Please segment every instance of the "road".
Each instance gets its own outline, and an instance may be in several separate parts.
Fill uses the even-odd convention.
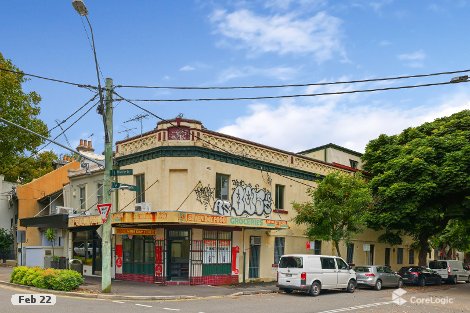
[[[392,302],[392,293],[395,289],[386,289],[379,291],[360,289],[353,294],[337,291],[324,292],[319,297],[312,297],[299,293],[289,294],[272,294],[232,297],[217,297],[209,299],[205,299],[170,301],[120,301],[77,298],[62,296],[57,296],[57,303],[53,306],[15,306],[10,303],[11,295],[21,293],[28,293],[23,290],[0,286],[0,313],[48,313],[57,312],[76,313],[80,312],[95,313],[111,312],[116,313],[127,313],[131,312],[144,313],[156,312],[177,313],[217,313],[222,312],[253,313],[317,313],[362,312],[412,313],[445,312],[470,312],[470,284],[459,284],[454,286],[449,285],[420,287],[405,287],[407,293],[401,297],[408,302],[400,306]],[[451,299],[451,303],[444,304],[436,303],[410,303],[413,298],[413,302],[435,299]]]

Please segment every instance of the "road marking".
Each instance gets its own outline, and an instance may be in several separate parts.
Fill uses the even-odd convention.
[[[394,302],[390,301],[388,302],[384,302],[368,304],[355,306],[351,307],[341,308],[323,311],[319,312],[320,313],[336,313],[350,311],[373,307],[384,305],[392,304]]]
[[[150,308],[153,306],[140,304],[134,304],[137,306],[146,307]]]
[[[165,310],[176,311],[180,311],[180,309],[168,308],[162,308]]]
[[[126,302],[120,301],[111,301],[115,303],[123,304]]]

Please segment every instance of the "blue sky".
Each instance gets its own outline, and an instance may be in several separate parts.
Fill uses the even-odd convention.
[[[99,62],[104,77],[113,77],[115,85],[200,86],[223,86],[309,83],[372,78],[465,69],[469,68],[470,42],[468,38],[468,21],[470,1],[386,1],[351,0],[347,1],[305,0],[227,1],[145,1],[102,0],[85,1],[94,30]],[[331,142],[362,152],[367,142],[382,133],[395,134],[407,127],[417,125],[470,107],[470,84],[454,85],[354,95],[251,101],[167,103],[140,103],[146,108],[167,120],[183,113],[185,117],[200,120],[207,128],[295,152]],[[82,20],[74,10],[69,0],[43,1],[3,1],[0,25],[0,52],[25,72],[82,83],[96,84],[92,53]],[[153,99],[268,96],[338,91],[448,81],[452,75],[432,78],[363,84],[258,90],[202,91],[118,89],[119,94],[132,99]],[[52,128],[93,95],[87,90],[33,79],[24,85],[25,90],[35,90],[43,97],[41,117]],[[102,152],[103,132],[100,118],[93,110],[66,133],[74,148],[80,139],[92,139],[98,153]],[[140,124],[123,122],[142,112],[123,102],[115,108],[115,140],[124,139],[124,128],[136,128],[131,135],[140,133]],[[150,117],[144,121],[144,132],[153,129],[159,120]]]

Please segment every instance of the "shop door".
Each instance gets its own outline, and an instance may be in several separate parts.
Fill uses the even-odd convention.
[[[132,236],[132,239],[128,237],[123,239],[123,274],[134,274],[147,275],[154,276],[155,258],[155,242],[151,236]]]
[[[92,271],[93,275],[101,275],[102,267],[102,251],[101,253],[102,242],[96,231],[93,231],[92,234],[93,239],[92,242]]]
[[[249,278],[259,278],[260,256],[261,237],[257,236],[251,236],[250,239],[249,265]]]
[[[189,230],[168,230],[168,271],[167,269],[168,276],[168,280],[188,280],[189,276],[189,265],[190,245]]]

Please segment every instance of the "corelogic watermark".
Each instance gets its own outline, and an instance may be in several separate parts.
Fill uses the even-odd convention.
[[[404,296],[407,292],[407,291],[401,288],[397,289],[392,292],[392,302],[398,305],[402,305],[408,302],[414,304],[437,304],[444,305],[453,304],[454,302],[454,298],[448,297],[449,296],[441,297],[435,297],[431,296],[427,297],[419,297],[413,296],[408,299],[410,300],[406,300],[405,301]]]

